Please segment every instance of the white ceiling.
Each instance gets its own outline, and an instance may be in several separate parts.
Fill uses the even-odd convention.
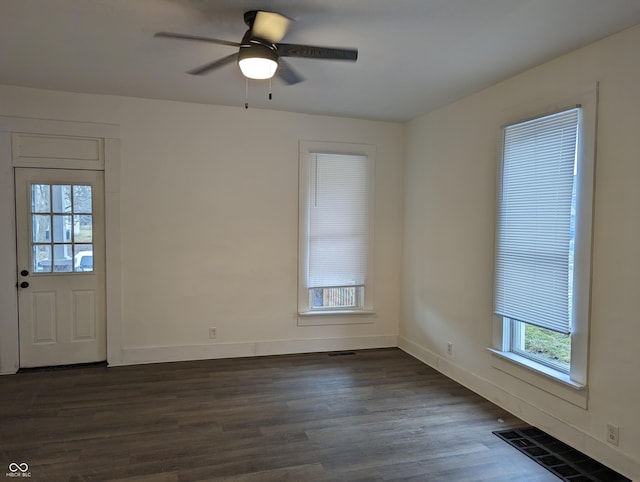
[[[184,71],[232,53],[233,47],[152,37],[156,31],[170,31],[219,38],[239,42],[246,28],[241,17],[246,10],[260,9],[279,12],[295,20],[284,42],[359,48],[358,63],[290,58],[288,63],[306,78],[304,83],[288,86],[274,79],[272,101],[267,100],[268,81],[249,82],[249,107],[396,121],[408,120],[569,51],[640,22],[640,0],[229,0],[0,0],[0,83],[77,92],[110,94],[226,105],[245,105],[245,82],[235,63],[204,76],[190,76]]]

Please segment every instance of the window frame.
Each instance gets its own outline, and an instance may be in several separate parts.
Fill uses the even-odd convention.
[[[374,242],[375,174],[375,147],[367,144],[343,143],[337,143],[317,141],[299,141],[299,217],[298,268],[298,325],[314,325],[368,323],[372,322],[371,317],[367,316],[350,316],[354,315],[374,315]],[[307,242],[309,225],[309,211],[310,181],[309,170],[312,164],[312,157],[314,153],[319,153],[366,156],[368,163],[368,230],[367,241],[366,274],[364,285],[358,288],[359,306],[340,308],[312,308],[309,291],[306,285],[307,275],[307,261],[309,253]]]
[[[577,154],[578,158],[575,243],[574,249],[573,294],[573,314],[571,338],[571,359],[569,374],[512,352],[513,321],[498,315],[493,315],[493,341],[490,350],[493,354],[492,365],[498,369],[582,408],[587,408],[588,367],[591,279],[591,268],[595,178],[598,89],[597,85],[577,96],[541,110],[533,111],[527,115],[512,116],[516,122],[523,122],[572,108],[579,104],[581,111],[578,136]],[[501,135],[497,172],[499,179],[502,173],[502,150],[503,140]],[[515,122],[507,122],[501,129],[502,134],[504,126],[511,125]]]

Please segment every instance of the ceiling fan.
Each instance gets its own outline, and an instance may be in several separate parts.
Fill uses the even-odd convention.
[[[305,80],[282,57],[290,57],[349,61],[356,62],[359,50],[352,48],[337,48],[281,43],[288,30],[292,20],[278,13],[258,10],[252,10],[244,13],[244,21],[249,28],[244,35],[240,43],[225,40],[171,32],[158,32],[153,36],[167,38],[207,42],[239,48],[237,52],[190,70],[186,73],[194,75],[203,75],[236,61],[245,77],[253,79],[269,79],[276,75],[287,84],[295,84]]]

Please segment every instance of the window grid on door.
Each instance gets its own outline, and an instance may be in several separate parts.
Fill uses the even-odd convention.
[[[91,185],[75,184],[56,184],[34,183],[31,187],[31,209],[32,273],[41,273],[93,272],[93,213],[92,190]]]

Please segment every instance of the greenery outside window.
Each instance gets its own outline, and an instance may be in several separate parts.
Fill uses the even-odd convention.
[[[506,320],[510,323],[511,337],[511,351],[519,355],[563,373],[569,373],[571,360],[571,335],[560,333],[533,325],[513,320]]]

